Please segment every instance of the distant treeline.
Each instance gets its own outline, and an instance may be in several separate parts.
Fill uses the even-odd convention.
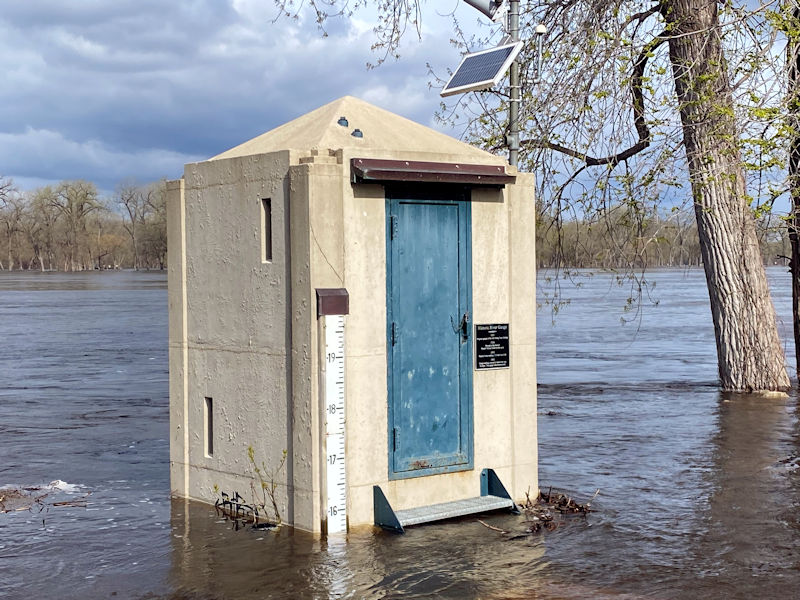
[[[115,268],[160,269],[165,268],[167,251],[165,182],[144,185],[122,183],[112,198],[100,198],[95,184],[84,181],[67,181],[22,193],[17,191],[10,180],[0,178],[0,270],[72,271]]]
[[[537,268],[550,268],[554,267],[623,269],[630,268],[702,266],[702,260],[695,218],[693,210],[678,210],[668,215],[648,214],[632,214],[630,210],[620,209],[590,220],[581,219],[561,220],[541,213],[537,220]],[[763,259],[767,265],[787,264],[790,251],[788,231],[784,220],[767,213],[756,220]]]
[[[11,180],[0,178],[0,270],[49,270],[70,271],[115,268],[160,269],[165,268],[167,252],[165,181],[142,185],[122,183],[111,198],[100,198],[95,184],[84,181],[67,181],[22,193],[16,191]],[[542,268],[562,267],[623,269],[630,268],[700,266],[702,262],[694,213],[690,210],[677,210],[667,215],[639,213],[625,206],[620,206],[587,219],[577,218],[563,219],[540,213],[537,219],[537,267]],[[767,213],[757,220],[762,253],[766,264],[786,264],[789,253],[788,232],[784,221]]]

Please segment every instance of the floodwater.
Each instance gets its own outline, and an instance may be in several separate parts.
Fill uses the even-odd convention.
[[[572,299],[552,323],[547,305],[538,311],[540,484],[588,501],[599,489],[589,518],[569,518],[555,530],[526,536],[502,535],[471,519],[408,529],[404,537],[364,528],[331,543],[285,528],[277,531],[238,530],[205,506],[169,500],[166,281],[162,273],[99,272],[78,274],[0,273],[0,486],[39,487],[44,498],[30,510],[0,514],[0,598],[128,598],[184,600],[279,598],[658,598],[800,598],[800,434],[796,396],[781,401],[721,394],[717,388],[713,334],[702,271],[668,270],[649,273],[658,305],[646,304],[641,320],[620,323],[628,290],[608,274],[578,274],[579,288],[562,281],[563,292]],[[769,269],[785,340],[791,337],[789,277],[781,268]],[[483,518],[493,528],[524,532],[521,516],[496,515]],[[540,275],[540,297],[554,284]]]

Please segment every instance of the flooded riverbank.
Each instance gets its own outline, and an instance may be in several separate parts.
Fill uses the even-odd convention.
[[[277,532],[236,529],[207,506],[169,500],[166,281],[162,273],[0,274],[0,308],[3,336],[0,359],[0,485],[41,486],[58,479],[72,486],[58,498],[87,498],[87,506],[52,506],[0,515],[0,594],[5,598],[57,597],[62,598],[235,599],[262,598],[703,598],[800,597],[800,437],[795,398],[771,400],[721,394],[717,388],[713,335],[702,271],[652,272],[659,304],[647,307],[640,323],[619,324],[625,293],[608,274],[582,278],[583,285],[567,293],[572,299],[551,326],[547,306],[540,309],[538,344],[540,485],[560,489],[585,502],[599,489],[588,518],[572,518],[553,531],[510,539],[472,519],[409,529],[404,537],[364,528],[351,532],[346,543],[327,542],[286,528]],[[790,339],[789,280],[782,270],[770,269],[784,339]],[[500,514],[483,519],[497,529],[520,529],[519,517]]]

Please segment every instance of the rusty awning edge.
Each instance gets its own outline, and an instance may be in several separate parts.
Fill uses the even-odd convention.
[[[516,177],[507,173],[505,165],[496,165],[396,160],[365,158],[351,158],[352,182],[421,182],[466,184],[474,186],[487,186],[500,187],[515,182]]]

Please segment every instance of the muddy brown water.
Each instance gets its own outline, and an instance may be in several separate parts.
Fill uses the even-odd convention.
[[[650,273],[659,305],[646,307],[642,320],[620,325],[627,289],[607,274],[579,275],[580,288],[563,287],[572,300],[552,325],[546,305],[538,313],[540,483],[587,501],[599,488],[590,517],[570,519],[555,530],[511,540],[471,519],[413,528],[403,537],[361,527],[344,541],[323,541],[299,532],[238,530],[204,505],[169,500],[166,281],[162,273],[109,272],[76,274],[0,273],[0,486],[39,487],[61,480],[44,507],[0,515],[0,598],[254,599],[259,598],[800,598],[800,432],[795,395],[784,401],[721,394],[716,386],[713,330],[701,271],[668,270]],[[789,279],[782,269],[769,269],[784,338],[789,339]],[[483,519],[495,528],[520,530],[520,517],[496,514]],[[86,507],[52,505],[85,497]],[[554,285],[540,275],[540,297]]]

